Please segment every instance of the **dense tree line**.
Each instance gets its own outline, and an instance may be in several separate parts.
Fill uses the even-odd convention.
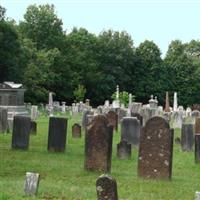
[[[66,100],[69,104],[75,99],[74,94],[77,87],[81,85],[86,89],[85,98],[89,98],[94,105],[102,104],[105,99],[110,99],[118,84],[121,91],[125,91],[133,93],[136,97],[136,101],[147,102],[151,94],[157,96],[160,103],[164,104],[165,91],[169,91],[172,96],[174,91],[178,92],[179,99],[179,103],[185,106],[200,102],[200,97],[199,93],[200,87],[200,41],[193,40],[188,43],[183,43],[178,40],[172,41],[164,59],[161,58],[161,52],[158,46],[152,41],[147,40],[142,43],[136,48],[130,35],[126,31],[121,32],[109,30],[106,30],[97,35],[90,33],[84,28],[79,29],[75,28],[69,33],[63,30],[62,24],[62,20],[58,18],[53,5],[32,5],[28,7],[23,20],[17,24],[13,21],[6,18],[6,9],[0,6],[0,82],[7,81],[13,81],[23,83],[27,89],[25,96],[27,102],[37,103],[42,102],[47,102],[48,91],[53,91],[56,95],[56,99],[60,101]]]

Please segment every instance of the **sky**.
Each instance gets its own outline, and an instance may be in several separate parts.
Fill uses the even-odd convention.
[[[63,23],[63,29],[70,33],[73,27],[81,27],[85,28],[92,33],[98,34],[104,30],[111,29],[115,31],[126,31],[131,35],[136,48],[139,44],[147,39],[155,42],[161,50],[163,56],[164,56],[171,41],[177,39],[181,40],[183,42],[188,42],[193,39],[197,40],[200,39],[200,0],[0,0],[0,5],[7,9],[6,16],[14,19],[17,23],[22,20],[28,6],[32,4],[54,4],[58,17],[62,19]]]

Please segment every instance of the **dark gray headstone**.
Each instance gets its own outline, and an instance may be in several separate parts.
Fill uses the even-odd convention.
[[[131,113],[131,117],[136,117],[140,122],[141,128],[143,125],[143,117],[138,113]]]
[[[194,137],[193,124],[182,124],[181,137],[181,146],[183,151],[192,151],[192,149],[194,141]]]
[[[195,162],[199,164],[200,162],[200,134],[197,135],[196,133],[195,138]]]
[[[25,182],[24,191],[26,195],[36,195],[38,191],[39,183],[39,179],[40,177],[38,173],[27,172],[26,174],[26,178]]]
[[[14,116],[13,126],[12,141],[12,148],[15,149],[24,149],[24,150],[28,149],[29,145],[29,138],[30,134],[31,120],[29,117],[21,116],[16,116],[18,115]]]
[[[147,122],[145,126],[142,130],[140,137],[140,142],[138,162],[138,174],[139,176],[144,178],[163,179],[169,179],[171,178],[172,170],[172,165],[173,143],[173,129],[170,129],[169,125],[164,118],[158,117],[154,117],[150,119]]]
[[[81,126],[77,123],[75,123],[72,127],[72,137],[75,138],[81,138]]]
[[[97,179],[96,184],[97,196],[97,200],[118,200],[117,185],[116,180],[111,177],[112,176],[106,175],[102,175]]]
[[[91,171],[100,171],[109,172],[111,168],[111,164],[112,146],[113,131],[113,127],[109,125],[107,118],[103,115],[96,115],[92,121],[87,127],[85,135],[85,169]]]
[[[37,123],[35,121],[31,121],[31,128],[30,133],[34,135],[38,134],[37,133]]]
[[[117,144],[117,157],[121,159],[130,159],[131,157],[131,144],[128,144],[127,141],[121,141],[121,142]]]
[[[113,130],[118,131],[118,116],[117,112],[111,110],[111,111],[108,112],[106,116],[107,116],[108,121],[111,126],[113,126]]]
[[[122,119],[121,124],[121,140],[125,140],[126,141],[130,144],[137,146],[139,145],[140,134],[140,130],[141,128],[139,120],[135,117],[126,117]]]
[[[0,108],[0,133],[3,133],[7,132],[8,128],[8,125],[7,116],[8,118],[7,113],[7,109],[5,108]]]
[[[65,150],[67,135],[67,118],[50,117],[49,123],[48,146],[48,151],[51,151],[64,152]]]

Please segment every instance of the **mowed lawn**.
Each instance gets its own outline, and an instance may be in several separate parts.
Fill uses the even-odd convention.
[[[41,199],[51,200],[55,199],[70,200],[96,200],[96,186],[95,188],[96,179],[103,173],[99,172],[88,172],[84,170],[84,132],[81,139],[73,139],[71,131],[73,123],[81,121],[81,115],[71,119],[69,117],[68,122],[67,144],[65,153],[49,153],[47,150],[48,126],[48,117],[40,117],[37,121],[38,127],[38,131],[37,135],[31,135],[29,147],[29,151],[11,150],[11,134],[0,134],[0,200]],[[117,180],[119,200],[194,200],[195,191],[200,191],[200,165],[195,164],[194,159],[194,152],[182,152],[179,144],[174,144],[172,179],[173,180],[169,181],[144,180],[137,177],[137,166],[138,154],[137,149],[132,149],[132,156],[131,160],[119,160],[116,156],[116,146],[120,139],[120,132],[114,134],[113,142],[112,165],[111,175]],[[36,197],[25,197],[23,189],[24,187],[25,174],[27,171],[34,172],[38,172],[41,176],[38,194]],[[180,136],[180,130],[176,130],[175,137]]]

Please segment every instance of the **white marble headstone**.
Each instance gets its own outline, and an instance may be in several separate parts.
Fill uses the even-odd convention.
[[[40,177],[38,173],[28,172],[26,172],[26,178],[25,182],[24,191],[26,195],[36,195],[38,190],[39,184],[39,177]]]

